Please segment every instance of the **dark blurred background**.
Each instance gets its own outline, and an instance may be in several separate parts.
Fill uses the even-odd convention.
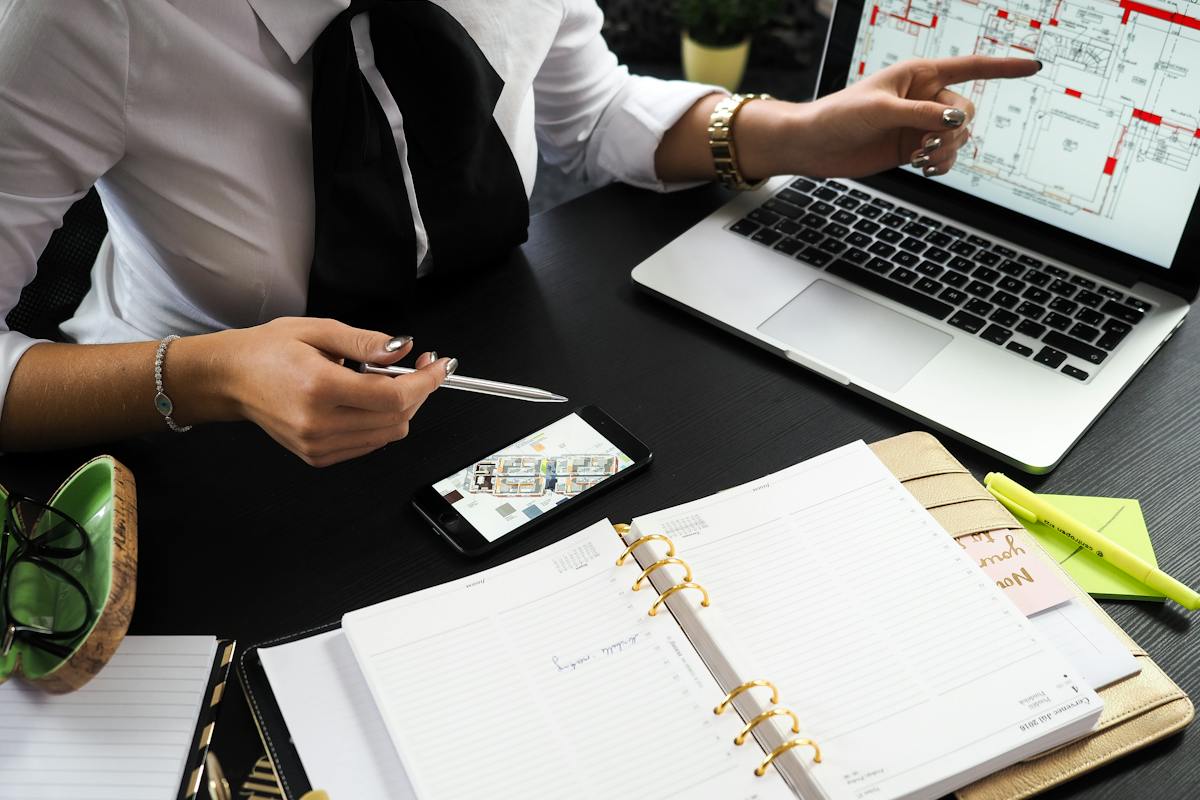
[[[769,25],[753,35],[748,67],[740,89],[747,92],[765,92],[786,100],[811,99],[828,22],[826,4],[817,0],[782,0]],[[629,66],[631,72],[667,79],[682,79],[680,29],[672,3],[668,0],[597,0],[605,13],[604,36],[621,62]],[[592,187],[542,162],[539,166],[537,180],[531,200],[531,214],[539,213],[586,192]]]

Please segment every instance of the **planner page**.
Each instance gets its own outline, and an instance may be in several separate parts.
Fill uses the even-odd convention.
[[[177,797],[216,655],[217,639],[203,636],[127,636],[103,670],[79,691],[55,696],[14,678],[0,685],[0,799],[9,800],[170,800]]]
[[[712,710],[723,694],[669,613],[647,615],[655,596],[650,591],[631,592],[630,566],[614,566],[624,547],[610,524],[602,521],[558,543],[495,569],[346,615],[342,625],[417,797],[452,800],[559,797],[586,798],[645,797],[726,800],[780,800],[793,795],[774,771],[762,779],[753,774],[763,755],[754,743],[733,745],[741,723],[730,715],[716,717]]]
[[[714,640],[738,679],[765,678],[779,686],[781,702],[799,714],[802,734],[820,746],[822,762],[804,759],[808,774],[833,798],[936,797],[1020,759],[1086,733],[1098,718],[1102,702],[1071,666],[860,441],[745,485],[669,510],[637,518],[630,535],[666,534],[711,596],[712,609],[698,608],[694,592],[676,594],[667,603],[696,641]],[[664,555],[661,542],[638,548],[643,564]],[[678,575],[663,576],[660,590]]]
[[[311,786],[325,790],[333,798],[353,798],[357,800],[413,800],[413,793],[343,631],[339,629],[272,647],[260,648],[258,654],[291,739]],[[281,779],[289,794],[294,794],[284,774]]]

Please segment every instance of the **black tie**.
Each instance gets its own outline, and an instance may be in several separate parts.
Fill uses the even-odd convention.
[[[505,84],[467,32],[448,12],[425,0],[353,0],[350,7],[331,22],[313,47],[312,137],[316,220],[314,256],[309,280],[308,315],[333,317],[353,325],[407,334],[415,285],[416,235],[403,172],[389,122],[358,65],[350,22],[355,15],[369,11],[371,40],[377,67],[402,114],[408,163],[431,254],[439,273],[467,270],[497,258],[526,239],[529,216],[524,185],[514,157],[492,114]]]

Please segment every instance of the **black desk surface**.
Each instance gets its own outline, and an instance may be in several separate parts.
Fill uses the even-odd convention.
[[[422,285],[416,344],[461,358],[463,373],[540,386],[604,408],[653,447],[656,462],[648,471],[484,563],[463,560],[434,538],[407,502],[415,487],[447,475],[491,445],[500,446],[562,414],[565,408],[442,391],[425,404],[408,439],[347,464],[319,470],[309,468],[248,424],[209,426],[182,436],[156,435],[107,447],[133,470],[138,483],[140,562],[137,604],[132,634],[218,634],[237,637],[242,646],[333,619],[352,609],[442,582],[539,548],[605,515],[617,522],[760,476],[855,439],[877,440],[918,427],[904,418],[638,292],[628,276],[632,267],[722,202],[725,195],[712,187],[666,196],[611,186],[533,219],[528,245],[501,267],[457,283]],[[1051,476],[1028,483],[1043,491],[1140,498],[1161,565],[1190,585],[1200,585],[1200,430],[1194,394],[1200,379],[1200,327],[1194,321],[1181,329]],[[1136,753],[1050,793],[1050,797],[1194,799],[1200,782],[1200,735],[1192,731]],[[1200,697],[1200,636],[1183,611],[1155,604],[1105,603],[1109,611],[1193,697]],[[218,724],[215,747],[231,777],[244,775],[261,751],[242,693],[231,691]],[[46,494],[92,451],[0,457],[0,481],[11,489]],[[977,476],[1001,466],[963,444],[945,442]]]

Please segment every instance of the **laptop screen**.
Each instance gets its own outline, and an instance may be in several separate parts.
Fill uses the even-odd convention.
[[[1045,66],[1037,75],[1025,79],[979,82],[953,87],[978,108],[969,143],[960,150],[956,167],[938,182],[1167,269],[1176,260],[1200,186],[1200,2],[1113,0],[865,0],[858,23],[846,83],[853,83],[893,63],[914,58],[976,54],[1038,58]]]

